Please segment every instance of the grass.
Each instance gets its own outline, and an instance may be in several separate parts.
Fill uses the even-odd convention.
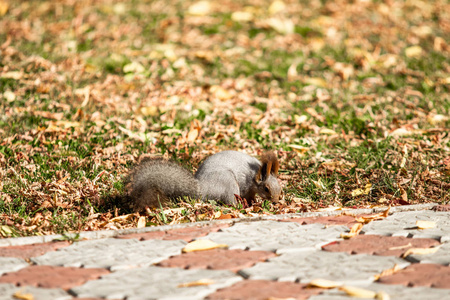
[[[194,1],[170,1],[163,5],[158,1],[133,0],[112,4],[100,1],[73,6],[70,2],[33,1],[22,3],[9,2],[9,10],[0,19],[0,216],[0,236],[5,237],[135,227],[140,217],[145,216],[147,226],[212,219],[220,214],[238,217],[256,213],[269,214],[313,210],[325,207],[362,207],[426,202],[447,203],[450,199],[449,127],[450,121],[448,32],[442,20],[448,19],[448,4],[438,0],[427,2],[426,8],[420,9],[411,2],[395,1],[389,4],[377,2],[357,3],[300,2],[290,3],[279,12],[271,11],[270,0],[260,5],[237,1],[219,5],[213,2],[207,14],[193,15],[188,12]],[[225,149],[237,149],[257,156],[265,149],[277,149],[281,165],[280,179],[284,187],[285,202],[277,204],[261,201],[251,208],[229,208],[216,203],[203,203],[190,199],[138,214],[127,208],[125,176],[142,155],[155,155],[173,159],[193,170],[209,155]],[[236,19],[234,11],[250,12],[251,18],[247,21]],[[356,196],[352,194],[369,184],[371,190]],[[187,138],[196,129],[199,136],[193,140]],[[386,11],[396,10],[396,18],[390,18]],[[288,19],[295,25],[290,30]]]

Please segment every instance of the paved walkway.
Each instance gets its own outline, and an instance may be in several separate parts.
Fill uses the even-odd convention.
[[[250,220],[220,221],[122,231],[83,232],[79,241],[72,243],[65,241],[52,241],[59,236],[34,237],[0,240],[0,299],[176,299],[329,299],[333,300],[352,299],[351,293],[379,299],[450,299],[450,206],[421,205],[392,208],[388,217],[364,224],[359,235],[349,239],[341,239],[341,234],[346,233],[359,222],[369,221],[370,217],[386,209],[343,211],[275,216]],[[183,253],[181,249],[194,240],[206,240],[225,245],[228,247]]]

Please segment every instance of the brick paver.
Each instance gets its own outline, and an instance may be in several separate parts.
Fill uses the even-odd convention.
[[[236,272],[244,268],[252,267],[255,263],[263,261],[276,256],[276,253],[265,251],[247,251],[239,249],[232,250],[222,249],[214,249],[212,250],[191,252],[172,257],[157,264],[158,266],[165,267],[177,267],[185,269],[196,269],[227,270]]]
[[[0,283],[11,283],[17,286],[30,286],[46,288],[59,288],[67,290],[68,289],[75,286],[80,285],[89,280],[96,279],[101,276],[109,273],[109,271],[105,269],[99,269],[89,268],[89,269],[69,267],[39,266],[29,266],[18,271],[4,274],[0,278]]]
[[[416,239],[399,236],[395,237],[389,236],[367,235],[360,235],[350,239],[332,242],[322,247],[322,250],[334,252],[346,252],[352,254],[370,254],[386,256],[394,256],[401,257],[408,249],[415,248],[428,248],[432,246],[436,246],[440,244],[439,242],[433,239],[424,239],[418,238]]]
[[[346,233],[354,222],[354,217],[321,215],[310,218],[295,215],[282,222],[275,216],[263,217],[269,219],[248,221],[230,220],[226,224],[202,223],[195,226],[165,226],[156,231],[149,228],[137,230],[116,232],[110,231],[81,233],[82,240],[71,244],[64,242],[38,243],[51,241],[56,237],[7,239],[1,240],[0,255],[0,300],[15,300],[32,295],[33,300],[50,299],[60,300],[75,299],[95,300],[100,299],[192,299],[276,299],[347,300],[354,299],[337,288],[325,289],[304,288],[313,279],[324,279],[373,291],[383,291],[395,300],[447,299],[450,292],[450,212],[446,206],[438,206],[433,210],[408,211],[409,207],[391,209],[392,216],[364,225],[361,234],[348,240],[342,240],[341,233]],[[208,239],[221,244],[228,244],[228,248],[181,253],[187,242],[198,238]],[[417,220],[434,221],[434,228],[418,229],[415,224]],[[370,213],[370,210],[348,211],[357,215]],[[403,254],[410,248],[416,248],[415,252],[403,258]],[[382,274],[378,282],[373,282]]]

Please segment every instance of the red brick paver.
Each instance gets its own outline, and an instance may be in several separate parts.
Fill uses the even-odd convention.
[[[108,270],[99,268],[86,268],[65,267],[43,266],[29,266],[31,267],[24,268],[16,272],[7,273],[0,277],[0,283],[11,283],[17,286],[30,286],[46,288],[61,288],[66,290],[84,283],[89,280],[97,279],[102,275],[110,273]]]
[[[338,215],[340,216],[333,216],[313,217],[295,218],[280,220],[283,222],[295,222],[304,225],[316,223],[318,223],[326,225],[342,225],[347,226],[350,228],[356,223],[355,218],[354,216],[342,215]]]
[[[59,242],[52,242],[39,244],[35,244],[16,246],[10,246],[0,247],[0,257],[13,257],[25,259],[28,258],[39,256],[51,251],[54,251],[59,248],[66,247],[70,245],[70,243],[66,241]]]
[[[315,288],[311,289],[306,287],[306,284],[287,282],[281,282],[262,280],[245,280],[235,284],[233,286],[221,289],[210,295],[205,299],[212,300],[239,300],[243,299],[250,300],[284,299],[308,299],[310,296],[320,294],[322,289]]]
[[[347,240],[336,241],[323,246],[322,249],[326,251],[337,252],[346,252],[352,254],[371,254],[385,256],[396,256],[400,257],[407,250],[411,248],[430,248],[428,247],[439,245],[440,243],[434,239],[420,238],[413,238],[385,236],[373,235],[359,235],[355,237]]]
[[[174,240],[180,239],[189,242],[196,238],[200,237],[205,236],[211,232],[216,232],[223,228],[229,227],[229,224],[222,224],[213,226],[194,227],[190,227],[170,230],[164,231],[156,231],[152,232],[131,234],[119,236],[116,238],[127,239],[133,239],[133,238],[141,240],[141,241],[153,239]]]
[[[450,266],[446,266],[435,264],[413,264],[391,275],[381,277],[379,280],[380,283],[391,284],[399,284],[412,287],[421,286],[440,288],[450,289]]]
[[[177,267],[187,269],[213,269],[230,270],[236,272],[244,268],[250,267],[257,263],[276,256],[276,253],[265,251],[249,251],[237,249],[236,250],[216,249],[211,250],[184,253],[170,258],[161,262],[156,265],[163,267]]]

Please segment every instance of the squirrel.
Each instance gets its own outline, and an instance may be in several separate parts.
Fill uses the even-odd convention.
[[[217,153],[207,158],[200,166],[194,176],[190,171],[175,162],[162,159],[145,159],[132,170],[128,177],[128,193],[131,199],[131,206],[136,210],[141,210],[147,207],[158,207],[163,204],[186,196],[193,199],[214,200],[229,205],[237,205],[236,195],[252,203],[257,193],[264,199],[278,202],[281,194],[281,187],[277,179],[279,164],[278,160],[274,152],[270,151],[264,153],[260,160],[241,152],[229,150]]]

